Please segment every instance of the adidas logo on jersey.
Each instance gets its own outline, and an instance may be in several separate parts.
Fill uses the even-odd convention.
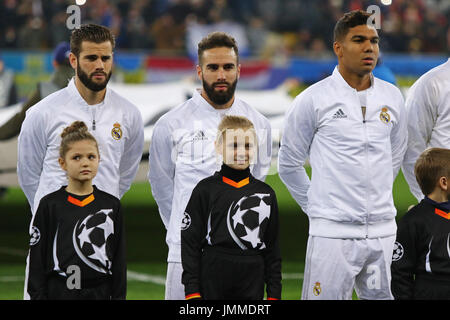
[[[332,118],[335,119],[347,118],[347,115],[341,110],[343,109],[339,109],[333,116]]]
[[[200,130],[196,132],[193,137],[192,140],[193,141],[208,140],[208,139],[203,130]]]

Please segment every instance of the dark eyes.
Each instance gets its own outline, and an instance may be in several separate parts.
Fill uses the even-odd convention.
[[[97,60],[98,58],[99,57],[94,55],[92,56],[88,56],[86,57],[88,60],[92,62]],[[101,60],[104,62],[108,61],[111,57],[109,56],[103,56],[102,55]]]
[[[354,42],[358,43],[362,43],[366,40],[362,38],[357,38],[353,40]],[[371,39],[370,42],[374,44],[378,44],[379,43],[379,39]]]
[[[76,155],[72,157],[72,159],[77,161],[81,159],[81,157],[82,156]],[[89,160],[93,160],[96,159],[96,155],[89,155],[88,158]]]
[[[246,143],[245,145],[245,149],[249,149],[254,146],[251,144]],[[236,149],[236,147],[237,149],[239,145],[236,143],[235,143],[231,146]]]
[[[219,68],[219,66],[214,64],[210,64],[212,65],[208,65],[207,68],[212,71],[217,71]],[[235,68],[234,64],[225,64],[223,68],[225,70],[231,70]]]

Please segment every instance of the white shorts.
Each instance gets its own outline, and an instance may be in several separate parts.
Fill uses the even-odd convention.
[[[168,262],[166,281],[165,296],[165,300],[185,300],[185,295],[184,286],[181,281],[182,277],[183,268],[182,267],[182,263],[172,262]]]
[[[302,295],[302,300],[351,300],[354,288],[359,299],[378,300],[389,300],[394,299],[390,290],[391,276],[391,265],[393,248],[395,240],[395,235],[387,237],[368,239],[338,239],[313,236],[309,236],[307,248]]]

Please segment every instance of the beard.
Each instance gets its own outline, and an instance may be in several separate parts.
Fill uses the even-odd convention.
[[[107,85],[112,74],[111,70],[107,75],[105,72],[101,71],[97,72],[93,72],[90,76],[85,72],[81,69],[80,65],[78,63],[77,68],[77,75],[80,81],[89,89],[95,92],[101,91],[101,90],[105,89]],[[93,81],[92,78],[95,73],[101,73],[105,75],[105,79],[103,82],[99,83]]]
[[[210,85],[206,82],[204,78],[202,76],[202,82],[203,88],[205,91],[208,97],[214,104],[219,105],[223,105],[227,103],[233,98],[235,91],[237,83],[237,77],[235,81],[230,84],[226,82],[215,82]],[[227,84],[228,86],[227,90],[226,90],[222,92],[220,91],[218,92],[214,90],[215,86],[219,85],[222,84]]]

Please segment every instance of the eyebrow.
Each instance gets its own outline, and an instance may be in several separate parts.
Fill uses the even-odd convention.
[[[87,55],[83,57],[89,59],[95,58],[96,60],[99,56],[95,54],[90,54],[92,55]],[[111,55],[102,55],[100,56],[102,59],[107,58],[111,58]]]
[[[356,38],[358,39],[362,39],[365,40],[369,39],[369,37],[367,37],[363,35],[355,35],[351,38],[352,40]],[[379,40],[379,36],[372,36],[374,37],[370,37],[371,41],[372,40],[376,39]]]
[[[205,66],[209,67],[217,67],[221,64],[218,63],[210,63]],[[222,64],[225,67],[235,66],[237,64],[233,63],[229,62],[231,63],[226,63]]]

